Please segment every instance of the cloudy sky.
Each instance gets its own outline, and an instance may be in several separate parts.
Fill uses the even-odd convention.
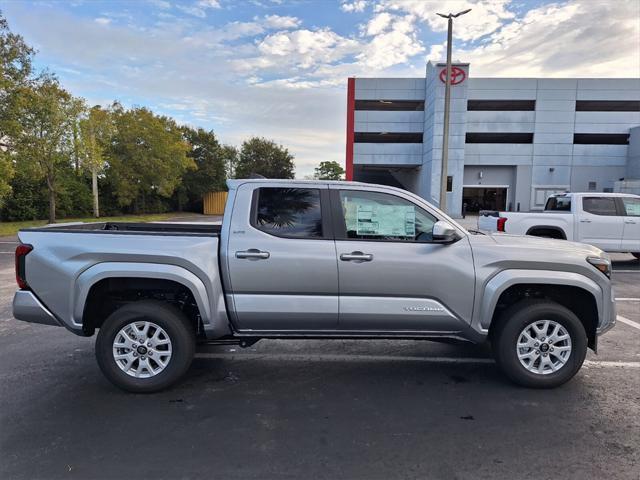
[[[602,77],[640,77],[640,0],[580,0],[572,1],[520,0],[135,0],[0,1],[0,6],[12,29],[38,49],[37,66],[55,72],[68,89],[92,103],[110,104],[115,98],[126,105],[144,105],[184,123],[215,130],[223,142],[238,145],[251,134],[269,137],[288,147],[296,155],[297,177],[308,175],[321,160],[344,162],[346,82],[348,76],[423,76],[427,59],[439,60],[443,55],[447,24],[434,13],[474,9],[455,23],[454,59],[471,62],[471,76]]]

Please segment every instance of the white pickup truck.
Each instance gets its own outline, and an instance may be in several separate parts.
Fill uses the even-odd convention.
[[[631,253],[640,259],[640,196],[631,194],[609,193],[565,193],[551,195],[546,202],[544,212],[538,213],[482,211],[478,221],[478,229],[482,231],[499,232],[520,235],[529,235],[561,239],[590,244],[608,252],[620,252]]]

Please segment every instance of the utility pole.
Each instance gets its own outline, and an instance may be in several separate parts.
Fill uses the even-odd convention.
[[[472,9],[468,9],[454,14],[450,13],[446,15],[438,13],[436,14],[442,17],[448,19],[447,48],[446,71],[444,114],[442,154],[441,169],[441,180],[439,202],[439,208],[446,213],[447,178],[448,168],[449,121],[450,113],[450,98],[452,67],[452,39],[453,19],[468,13]]]

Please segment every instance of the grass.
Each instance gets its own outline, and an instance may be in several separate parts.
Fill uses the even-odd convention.
[[[75,222],[102,222],[106,221],[115,222],[144,222],[165,220],[176,215],[171,213],[164,214],[130,215],[125,216],[103,217],[97,219],[93,217],[73,218],[58,219],[56,223]],[[20,229],[41,226],[48,224],[47,220],[30,220],[31,221],[0,222],[0,236],[8,236],[15,235]]]

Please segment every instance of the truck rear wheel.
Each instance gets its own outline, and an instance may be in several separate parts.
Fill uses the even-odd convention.
[[[144,300],[125,305],[118,309],[107,318],[101,328],[97,337],[95,349],[97,361],[104,375],[116,386],[126,391],[138,393],[148,393],[162,390],[174,384],[186,373],[192,361],[195,349],[195,335],[192,325],[181,311],[169,304],[150,300]]]
[[[585,328],[575,314],[563,306],[551,301],[541,300],[523,300],[509,308],[502,314],[492,334],[492,346],[497,363],[506,376],[516,383],[526,387],[537,388],[554,388],[570,380],[580,370],[585,358],[588,344]]]

